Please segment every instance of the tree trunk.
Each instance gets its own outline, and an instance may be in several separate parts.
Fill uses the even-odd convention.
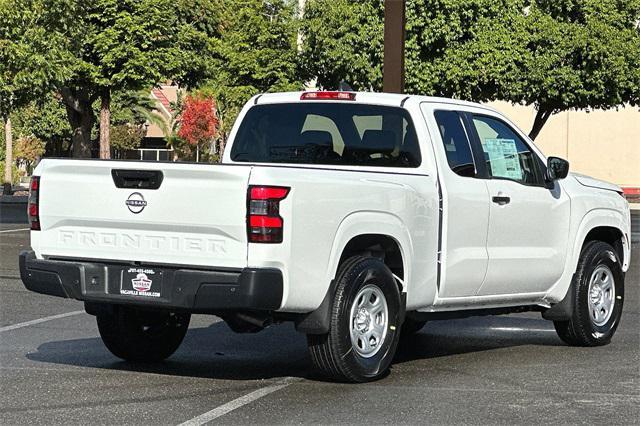
[[[5,143],[6,147],[5,158],[5,171],[3,179],[3,195],[12,195],[12,190],[13,172],[12,131],[11,120],[8,115],[5,119]]]
[[[111,96],[109,88],[105,88],[102,94],[101,99],[100,122],[100,138],[99,147],[100,151],[99,156],[102,159],[110,159],[111,155],[110,148],[110,104]]]
[[[532,128],[528,136],[534,141],[550,117],[553,113],[553,110],[540,106],[537,111]]]
[[[71,152],[73,157],[80,158],[91,158],[92,154],[91,145],[91,133],[95,119],[92,107],[92,101],[87,90],[75,90],[63,87],[60,91],[66,110],[68,120],[72,130],[72,147]]]

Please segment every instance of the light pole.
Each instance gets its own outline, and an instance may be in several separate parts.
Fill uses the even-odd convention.
[[[384,52],[383,75],[383,91],[391,93],[402,93],[404,90],[404,77],[405,73],[404,66],[405,34],[405,0],[385,0],[384,23]]]

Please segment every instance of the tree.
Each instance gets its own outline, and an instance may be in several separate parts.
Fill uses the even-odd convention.
[[[71,130],[67,118],[65,107],[60,98],[55,92],[49,92],[14,113],[14,126],[16,133],[21,136],[31,136],[46,142],[44,155],[61,157],[68,156],[69,150],[71,146]]]
[[[551,115],[564,110],[586,108],[610,108],[626,104],[638,105],[640,81],[640,35],[637,24],[640,17],[640,1],[572,0],[408,0],[407,5],[406,92],[444,96],[476,101],[501,100],[536,106],[537,112],[530,136],[535,138]],[[317,75],[320,85],[334,87],[343,78],[357,89],[381,89],[380,77],[382,46],[374,34],[382,34],[383,9],[381,0],[367,0],[363,2],[309,0],[302,25],[305,43],[301,57],[302,68],[308,76]],[[351,31],[347,34],[342,34],[342,26],[351,27],[363,22],[370,26],[369,35]],[[366,7],[372,8],[367,20],[362,15]],[[371,58],[370,63],[358,59]],[[341,36],[346,42],[335,41]],[[330,7],[332,14],[323,12]]]
[[[221,137],[224,142],[240,109],[249,98],[258,93],[275,91],[298,90],[302,88],[303,78],[297,73],[296,58],[296,44],[297,36],[296,11],[292,2],[283,0],[248,0],[241,2],[230,0],[215,0],[215,11],[209,21],[195,21],[194,28],[198,29],[199,35],[190,32],[190,40],[197,40],[205,46],[206,64],[198,62],[196,67],[189,70],[177,81],[198,86],[203,94],[213,97],[216,101],[221,122]]]
[[[408,93],[455,96],[468,98],[479,95],[491,94],[487,87],[480,86],[471,94],[458,84],[460,77],[451,61],[459,52],[464,51],[466,43],[473,40],[486,24],[489,28],[502,20],[506,21],[514,14],[522,14],[525,0],[407,0],[406,79],[405,89]],[[308,0],[301,25],[304,40],[300,57],[300,63],[306,79],[317,77],[318,84],[325,88],[337,88],[340,81],[344,80],[356,90],[382,90],[383,39],[384,29],[384,0],[367,0],[358,2],[350,0]],[[481,68],[477,60],[469,65],[475,70]]]
[[[194,96],[190,95],[185,98],[183,110],[180,118],[177,136],[196,149],[197,154],[201,147],[206,144],[212,145],[218,133],[219,121],[217,115],[215,102],[212,98],[208,98],[204,96]]]
[[[67,35],[67,44],[73,59],[71,76],[57,85],[66,107],[70,123],[73,129],[73,151],[75,156],[86,157],[91,155],[90,143],[91,131],[95,118],[92,106],[93,100],[100,99],[100,158],[110,158],[109,138],[111,102],[114,91],[140,90],[158,83],[173,69],[180,55],[175,46],[176,15],[172,13],[173,3],[168,0],[98,0],[86,3],[66,0],[76,19],[72,31],[58,27],[59,33]]]
[[[483,89],[483,94],[465,93],[460,97],[501,99],[520,104],[534,105],[537,113],[529,135],[534,140],[552,114],[571,109],[608,109],[627,104],[637,105],[640,85],[640,35],[635,23],[640,17],[639,2],[606,2],[602,0],[556,1],[539,0],[533,2],[521,12],[517,9],[488,27],[484,24],[472,40],[464,44],[464,49],[457,49],[450,61],[457,72],[453,78],[463,82],[460,86]],[[451,83],[451,75],[443,79]]]
[[[300,70],[306,82],[317,78],[317,84],[326,89],[337,89],[341,81],[345,81],[356,90],[382,90],[382,72],[384,31],[384,0],[371,0],[358,2],[347,0],[309,0],[306,4],[300,28],[303,38],[301,49]]]
[[[120,152],[139,148],[142,141],[145,135],[145,127],[151,124],[157,125],[165,134],[169,134],[168,127],[168,118],[164,117],[156,108],[156,101],[150,95],[149,90],[115,92],[112,100],[112,104],[110,142],[113,149]]]
[[[17,162],[22,164],[27,167],[28,172],[45,152],[45,142],[34,136],[22,136],[18,138],[14,147],[14,157],[16,158]]]
[[[505,90],[505,98],[513,102],[536,105],[537,113],[529,136],[534,140],[552,114],[571,109],[607,109],[627,104],[637,105],[640,101],[640,32],[638,28],[640,17],[640,2],[634,0],[614,2],[601,0],[540,0],[532,2],[529,12],[523,19],[527,25],[528,32],[520,42],[519,48],[524,51],[523,58],[527,59],[513,68],[524,77],[514,90]]]
[[[114,150],[119,151],[124,151],[133,150],[138,149],[145,133],[143,126],[137,125],[130,123],[112,125],[111,132],[111,145]]]
[[[13,140],[11,114],[19,108],[38,98],[50,90],[52,82],[64,76],[67,58],[60,48],[60,37],[48,34],[45,27],[53,22],[57,22],[59,18],[56,7],[46,8],[41,0],[18,0],[12,1],[0,0],[0,116],[4,124],[5,138],[5,174],[3,182],[4,193],[10,192],[12,179],[11,172],[13,166],[12,149]]]

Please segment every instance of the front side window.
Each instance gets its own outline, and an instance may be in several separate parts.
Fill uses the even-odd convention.
[[[470,177],[474,177],[476,173],[473,157],[468,137],[458,113],[454,111],[436,111],[434,114],[440,133],[446,153],[448,163],[452,171],[461,176]]]
[[[488,116],[474,115],[473,122],[478,134],[484,153],[489,175],[493,178],[507,179],[530,185],[538,185],[544,183],[538,165],[537,156],[520,137],[520,136],[507,125],[501,121]]]
[[[254,106],[248,111],[241,124],[231,150],[231,159],[236,162],[351,165],[390,167],[419,167],[421,159],[416,133],[408,112],[402,108],[351,103],[334,103],[302,102],[287,104],[267,104]]]

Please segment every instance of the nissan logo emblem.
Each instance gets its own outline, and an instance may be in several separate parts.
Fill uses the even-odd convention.
[[[128,198],[125,202],[128,208],[132,213],[137,214],[143,211],[147,204],[142,194],[137,192],[133,192]]]

